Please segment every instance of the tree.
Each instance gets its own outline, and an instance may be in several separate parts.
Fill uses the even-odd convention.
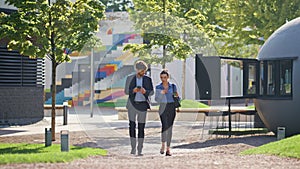
[[[108,10],[119,11],[126,11],[127,8],[131,8],[133,5],[131,0],[100,0],[106,7]]]
[[[247,58],[256,56],[259,48],[275,30],[288,21],[300,16],[300,9],[299,11],[300,1],[288,0],[284,1],[280,0],[268,0],[264,1],[256,0],[245,1],[227,0],[170,0],[158,1],[152,0],[150,1],[134,0],[134,7],[135,11],[142,11],[151,13],[156,12],[165,13],[166,17],[168,15],[176,16],[180,18],[184,18],[194,26],[206,34],[210,41],[214,45],[217,50],[218,55],[222,55]],[[140,25],[143,19],[138,20]],[[182,33],[182,31],[174,33]]]
[[[178,0],[181,5],[181,16],[188,20],[199,29],[203,31],[208,37],[210,41],[213,45],[217,51],[217,55],[228,55],[233,56],[237,53],[231,54],[228,49],[232,46],[233,39],[232,33],[229,28],[225,26],[227,14],[229,13],[228,1],[224,0],[203,0],[199,1],[191,0]],[[226,45],[226,42],[231,42],[231,45]]]
[[[129,50],[145,61],[150,64],[161,64],[164,69],[166,64],[176,59],[183,60],[183,75],[182,97],[185,98],[184,90],[185,88],[185,70],[186,58],[190,57],[193,54],[205,52],[205,48],[210,44],[206,35],[204,34],[202,25],[194,25],[192,21],[195,17],[199,17],[195,20],[203,20],[201,13],[197,13],[197,15],[190,19],[183,17],[180,3],[175,0],[162,0],[164,1],[154,0],[145,1],[141,0],[134,0],[134,10],[130,10],[130,18],[134,21],[136,30],[140,31],[144,40],[144,44],[130,44],[125,46],[124,50]]]
[[[55,122],[56,82],[56,69],[59,64],[70,61],[69,55],[71,51],[80,51],[86,43],[92,40],[95,33],[98,29],[99,20],[104,17],[104,7],[100,1],[94,0],[78,0],[74,3],[69,0],[58,0],[52,4],[49,0],[6,0],[5,2],[10,5],[17,7],[17,11],[9,15],[2,13],[0,15],[0,21],[1,25],[0,30],[0,38],[5,38],[9,39],[8,48],[11,49],[18,50],[21,54],[29,56],[33,58],[48,58],[52,63],[52,84],[51,88],[52,96],[52,120],[51,124],[52,132],[52,139],[55,140]]]
[[[297,17],[299,17],[300,13],[299,9],[300,1],[288,0],[283,1],[281,0],[267,0],[265,1],[252,0],[248,1],[231,1],[229,2],[231,14],[230,13],[226,25],[234,28],[234,34],[246,40],[246,43],[257,44],[263,44],[266,39],[277,29],[286,22],[291,20]]]
[[[166,63],[173,61],[175,59],[186,59],[191,53],[195,52],[194,49],[199,49],[192,47],[190,42],[195,41],[200,42],[196,45],[203,47],[200,45],[203,44],[205,36],[201,30],[194,27],[189,21],[184,18],[178,17],[179,15],[180,4],[175,0],[166,0],[162,1],[154,0],[145,1],[141,0],[134,0],[134,10],[130,10],[130,18],[134,21],[136,30],[140,31],[145,43],[143,44],[131,44],[125,46],[124,50],[129,50],[150,64],[150,63],[161,64],[164,68]],[[182,34],[189,34],[189,42],[184,41]]]
[[[281,0],[267,0],[263,1],[259,0],[239,1],[233,0],[203,0],[199,1],[191,0],[177,0],[180,2],[183,12],[189,13],[188,11],[193,8],[197,12],[201,12],[205,19],[201,21],[193,20],[194,24],[203,26],[204,30],[216,47],[219,55],[223,55],[239,57],[256,57],[259,48],[268,38],[273,32],[286,22],[299,16],[300,16],[299,5],[300,5],[300,1],[288,0],[285,1]],[[189,18],[192,18],[197,15],[194,13],[188,15],[184,14]]]

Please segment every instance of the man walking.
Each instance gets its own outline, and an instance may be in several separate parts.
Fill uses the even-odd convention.
[[[128,110],[129,127],[129,131],[131,146],[131,154],[136,154],[136,149],[139,156],[143,156],[142,151],[144,139],[144,130],[146,121],[147,109],[150,109],[150,105],[149,96],[153,95],[153,88],[152,79],[144,74],[147,72],[148,67],[146,63],[142,61],[136,61],[135,66],[136,74],[128,76],[126,80],[125,93],[129,95],[126,107]],[[136,118],[138,123],[138,139],[136,139]],[[136,142],[138,144],[136,147]]]

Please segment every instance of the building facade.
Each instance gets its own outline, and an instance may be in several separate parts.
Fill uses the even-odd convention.
[[[44,59],[32,59],[27,56],[23,56],[17,51],[9,50],[6,48],[8,40],[6,39],[1,39],[0,42],[0,124],[29,124],[43,119],[44,115],[44,73]],[[15,10],[11,6],[6,8],[0,8],[0,12],[4,12],[9,14]]]

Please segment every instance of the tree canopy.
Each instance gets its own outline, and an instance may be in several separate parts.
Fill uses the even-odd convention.
[[[104,18],[104,7],[100,2],[92,0],[77,0],[74,4],[68,0],[60,0],[48,5],[48,0],[30,0],[26,1],[18,0],[6,0],[7,3],[18,8],[18,10],[8,15],[3,13],[0,14],[0,38],[5,38],[9,39],[8,48],[20,51],[20,53],[33,57],[38,57],[42,58],[46,57],[58,64],[69,60],[68,54],[72,51],[80,51],[84,45],[94,37],[94,33],[98,30],[99,19]]]
[[[214,30],[210,34],[207,29],[205,31],[209,36],[216,47],[219,55],[226,55],[238,57],[255,57],[259,48],[268,38],[273,32],[286,22],[291,20],[300,16],[299,5],[300,7],[300,1],[288,0],[285,1],[281,0],[263,0],[265,1],[257,0],[242,1],[230,0],[203,0],[199,1],[191,0],[180,0],[183,9],[187,9],[196,8],[204,17],[204,22],[195,22],[204,26],[207,25]]]
[[[256,56],[258,49],[270,36],[270,35],[282,25],[291,20],[295,18],[300,16],[299,5],[300,5],[300,1],[288,0],[285,1],[281,0],[264,0],[236,1],[230,0],[232,1],[228,1],[228,8],[231,13],[228,13],[225,21],[223,24],[225,28],[230,28],[231,34],[231,43],[227,39],[225,47],[230,47],[233,51],[237,51],[236,53],[240,53],[237,50],[246,46],[256,46],[256,49],[252,55]],[[250,57],[249,55],[244,57]]]
[[[129,8],[132,8],[133,6],[132,0],[100,0],[106,7],[107,10],[118,11],[125,11]]]
[[[223,55],[237,57],[255,57],[259,48],[268,38],[273,32],[286,22],[291,20],[300,16],[300,9],[299,11],[300,1],[288,0],[285,1],[281,0],[251,0],[247,1],[225,0],[165,0],[161,1],[153,0],[146,1],[138,0],[134,0],[134,7],[135,11],[143,11],[147,13],[153,13],[160,12],[169,15],[185,19],[200,31],[205,33],[206,35],[216,48],[218,55]]]
[[[163,65],[176,59],[185,59],[190,56],[190,54],[203,47],[207,42],[204,38],[208,39],[203,33],[202,29],[198,29],[193,23],[185,18],[180,18],[180,4],[175,0],[167,0],[163,1],[153,0],[146,1],[140,0],[135,0],[134,3],[134,10],[130,10],[130,15],[135,24],[135,29],[141,32],[143,38],[145,43],[143,44],[135,44],[127,45],[123,50],[130,50],[138,56],[149,63],[158,63]]]

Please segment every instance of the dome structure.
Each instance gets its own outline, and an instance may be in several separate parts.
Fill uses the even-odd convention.
[[[277,131],[277,127],[285,127],[286,136],[289,136],[300,133],[300,75],[300,61],[298,57],[300,56],[300,17],[287,23],[282,26],[272,34],[259,51],[258,58],[260,65],[264,65],[264,69],[261,69],[260,76],[261,89],[260,90],[261,97],[257,97],[255,104],[258,113],[265,124],[270,130],[276,133]]]

